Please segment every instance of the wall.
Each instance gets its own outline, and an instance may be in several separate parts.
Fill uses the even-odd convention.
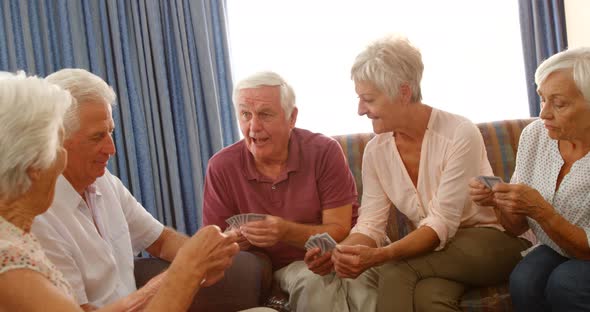
[[[590,46],[590,17],[590,1],[586,0],[565,0],[564,5],[565,5],[566,25],[568,41],[568,47]]]

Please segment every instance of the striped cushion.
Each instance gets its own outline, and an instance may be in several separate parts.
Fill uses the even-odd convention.
[[[491,167],[495,175],[500,177],[507,183],[510,179],[514,170],[516,153],[521,132],[527,125],[536,119],[521,119],[519,120],[512,120],[481,123],[477,125],[483,137]]]
[[[494,173],[505,181],[509,181],[514,170],[516,153],[521,131],[527,125],[535,119],[524,119],[520,120],[510,120],[481,123],[477,125],[482,134],[490,163]],[[465,311],[511,311],[511,302],[506,284],[495,287],[476,288],[469,291],[462,297],[461,308]],[[360,201],[363,189],[362,184],[362,157],[366,144],[375,135],[371,133],[362,133],[359,134],[333,136],[341,145],[348,162],[351,171],[355,178]],[[411,222],[392,205],[392,210],[390,214],[387,232],[392,241],[397,240],[413,230]]]

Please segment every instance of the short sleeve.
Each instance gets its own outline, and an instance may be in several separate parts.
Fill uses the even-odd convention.
[[[113,176],[109,173],[109,179],[111,180],[116,191],[126,220],[128,224],[133,252],[133,254],[137,254],[151,245],[155,242],[164,230],[164,226],[149,213],[135,198],[122,183],[117,177]]]
[[[320,198],[321,209],[327,209],[340,207],[346,205],[355,204],[357,197],[356,186],[340,145],[334,139],[329,139],[325,152],[321,160],[320,171],[318,182],[318,190]]]

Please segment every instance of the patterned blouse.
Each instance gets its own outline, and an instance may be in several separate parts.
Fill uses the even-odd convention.
[[[564,163],[558,148],[558,141],[550,138],[540,119],[532,123],[523,130],[519,143],[515,173],[512,179],[511,183],[523,183],[537,190],[554,208],[562,217],[572,224],[582,228],[585,232],[588,240],[590,241],[590,152],[575,162],[568,173],[563,179],[556,191],[556,184],[559,173]],[[544,231],[540,225],[532,219],[528,217],[528,224],[540,242],[550,247],[562,255],[569,257]]]
[[[58,288],[64,292],[67,296],[72,297],[72,290],[60,271],[58,271],[45,255],[39,243],[33,234],[25,232],[0,216],[0,274],[10,270],[21,269],[28,269],[39,272]]]

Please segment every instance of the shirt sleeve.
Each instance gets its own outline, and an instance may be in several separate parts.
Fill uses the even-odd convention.
[[[363,155],[362,166],[362,173],[363,191],[361,205],[357,222],[351,233],[358,233],[363,234],[371,238],[376,242],[377,246],[383,246],[387,240],[386,227],[390,211],[391,202],[383,189],[378,177],[379,163],[373,160],[370,149],[371,144],[370,142]]]
[[[113,176],[109,173],[109,177],[114,186],[120,201],[123,212],[128,225],[133,254],[137,254],[144,250],[155,242],[164,230],[164,226],[149,213],[135,198],[117,177]]]
[[[460,224],[464,208],[467,203],[472,203],[469,199],[469,191],[468,187],[469,179],[479,174],[480,166],[485,149],[482,137],[476,126],[468,122],[465,122],[458,126],[453,139],[451,149],[442,171],[438,189],[428,204],[428,216],[420,221],[417,227],[423,226],[427,226],[433,229],[436,233],[440,241],[439,246],[434,250],[441,250],[445,246],[449,239],[455,235]],[[438,156],[430,155],[434,157]]]
[[[228,188],[223,178],[223,174],[220,165],[216,159],[211,159],[209,162],[205,178],[203,200],[203,225],[218,225],[223,231],[228,225],[224,220],[238,213],[233,200],[233,196],[223,195],[227,193]]]
[[[42,218],[36,218],[34,226],[35,228],[34,234],[42,246],[44,252],[47,257],[63,275],[65,279],[70,285],[77,304],[81,305],[89,303],[86,293],[85,285],[82,274],[70,250],[75,250],[76,248],[72,246],[69,240],[61,236],[57,230],[51,224],[61,224],[58,222],[49,222]]]
[[[330,140],[325,153],[321,161],[321,167],[318,182],[318,190],[322,209],[326,209],[335,208],[356,203],[357,197],[356,186],[340,145],[334,140]]]

